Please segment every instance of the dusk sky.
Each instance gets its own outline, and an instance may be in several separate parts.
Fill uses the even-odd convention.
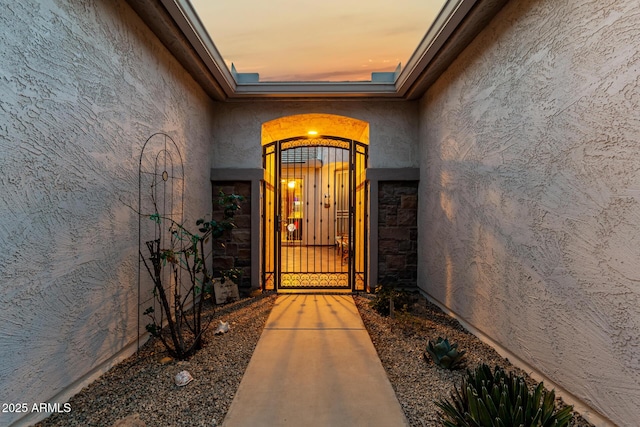
[[[260,81],[344,81],[370,80],[372,71],[394,71],[399,62],[404,67],[446,0],[250,0],[190,0],[228,66],[233,62],[238,72],[260,73]]]

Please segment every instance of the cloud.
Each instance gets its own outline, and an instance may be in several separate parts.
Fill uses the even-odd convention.
[[[259,78],[261,81],[280,82],[314,82],[325,81],[340,82],[369,81],[371,80],[371,71],[393,71],[394,67],[390,69],[373,70],[369,69],[365,70],[342,70],[336,71],[314,72],[313,71],[267,76]]]
[[[363,8],[361,1],[351,0],[274,0],[267,2],[263,0],[221,0],[214,2],[207,0],[190,0],[197,8],[201,8],[201,19],[209,31],[215,45],[226,60],[231,59],[239,72],[260,72],[261,81],[369,81],[371,71],[393,71],[397,63],[406,61],[418,45],[444,0],[402,0],[402,7],[387,0],[369,0],[368,6]],[[373,59],[369,65],[366,59]],[[363,69],[363,64],[368,64],[367,68]]]

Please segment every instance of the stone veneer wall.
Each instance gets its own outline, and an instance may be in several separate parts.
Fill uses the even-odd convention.
[[[467,48],[431,88],[421,102],[420,156],[421,160],[419,285],[431,296],[504,349],[619,426],[638,426],[640,410],[640,186],[640,10],[637,0],[526,0],[509,2],[483,32]]]
[[[417,213],[418,181],[380,181],[378,187],[378,284],[389,284],[402,287],[417,287]]]
[[[213,181],[213,207],[214,219],[222,218],[222,209],[217,203],[219,191],[223,191],[226,194],[234,194],[244,196],[244,201],[240,204],[241,210],[235,215],[234,219],[236,226],[225,239],[224,247],[218,246],[214,248],[214,255],[213,264],[215,269],[225,269],[238,268],[243,271],[242,281],[238,285],[242,287],[251,287],[251,281],[251,181],[230,182]]]
[[[70,0],[46,1],[3,1],[0,20],[0,296],[0,402],[63,402],[108,366],[136,349],[137,325],[138,217],[130,207],[138,203],[138,161],[144,141],[155,132],[166,131],[178,144],[185,163],[185,216],[188,224],[211,208],[211,119],[215,109],[214,104],[123,0]],[[23,413],[0,413],[0,425],[33,423],[38,413],[19,420]]]

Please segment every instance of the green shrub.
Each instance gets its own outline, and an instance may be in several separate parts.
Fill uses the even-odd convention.
[[[465,352],[467,351],[463,350],[459,351],[457,343],[450,344],[447,338],[443,338],[439,337],[435,344],[429,339],[425,355],[425,359],[427,353],[429,355],[436,365],[442,368],[451,370],[463,368],[466,363]]]
[[[153,283],[153,297],[159,308],[157,311],[152,305],[142,313],[149,318],[150,323],[145,326],[149,333],[160,340],[170,355],[180,360],[186,360],[202,347],[204,334],[212,323],[212,318],[203,316],[204,301],[213,293],[213,280],[215,274],[222,276],[223,284],[225,277],[237,281],[241,271],[236,269],[214,272],[211,267],[212,252],[209,241],[220,244],[224,234],[235,227],[234,216],[240,208],[240,202],[244,200],[242,196],[220,192],[218,204],[223,208],[224,215],[222,219],[213,220],[198,219],[195,224],[197,232],[178,222],[169,216],[163,216],[159,214],[155,199],[151,198],[156,211],[147,217],[155,223],[155,236],[161,236],[163,227],[171,231],[171,238],[163,241],[159,238],[145,242],[149,253],[145,255],[140,249],[139,255]]]
[[[435,402],[437,406],[443,410],[441,416],[443,425],[447,427],[509,427],[513,426],[528,427],[564,427],[568,425],[572,417],[572,407],[568,406],[560,410],[555,409],[555,391],[546,392],[541,382],[531,393],[528,388],[523,377],[517,376],[512,373],[508,375],[501,369],[496,367],[493,374],[488,366],[483,364],[473,372],[467,370],[467,377],[463,379],[460,389],[454,388],[450,401]]]
[[[386,285],[379,285],[375,290],[375,294],[374,298],[371,302],[371,307],[381,315],[384,316],[389,316],[390,312],[391,300],[393,300],[393,305],[396,311],[406,311],[408,306],[412,300],[412,296],[409,292],[397,289],[392,285],[384,284]]]

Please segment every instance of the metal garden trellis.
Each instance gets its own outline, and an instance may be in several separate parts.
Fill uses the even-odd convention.
[[[182,224],[184,217],[184,169],[182,157],[179,148],[173,139],[165,133],[159,132],[150,136],[145,142],[140,153],[139,164],[139,185],[138,216],[139,220],[138,283],[137,325],[138,329],[138,351],[140,350],[141,320],[141,306],[156,302],[153,296],[153,288],[148,289],[149,298],[143,299],[143,285],[141,272],[143,267],[143,243],[152,240],[160,239],[161,248],[168,242],[173,245],[175,237],[168,227],[156,227],[154,222],[148,219],[150,215],[157,214],[161,217],[172,219],[175,223]],[[167,277],[164,283],[172,283],[172,286],[180,286],[180,275],[176,281],[171,282],[171,278]],[[143,223],[144,216],[148,221]],[[162,272],[169,276],[170,272]]]

